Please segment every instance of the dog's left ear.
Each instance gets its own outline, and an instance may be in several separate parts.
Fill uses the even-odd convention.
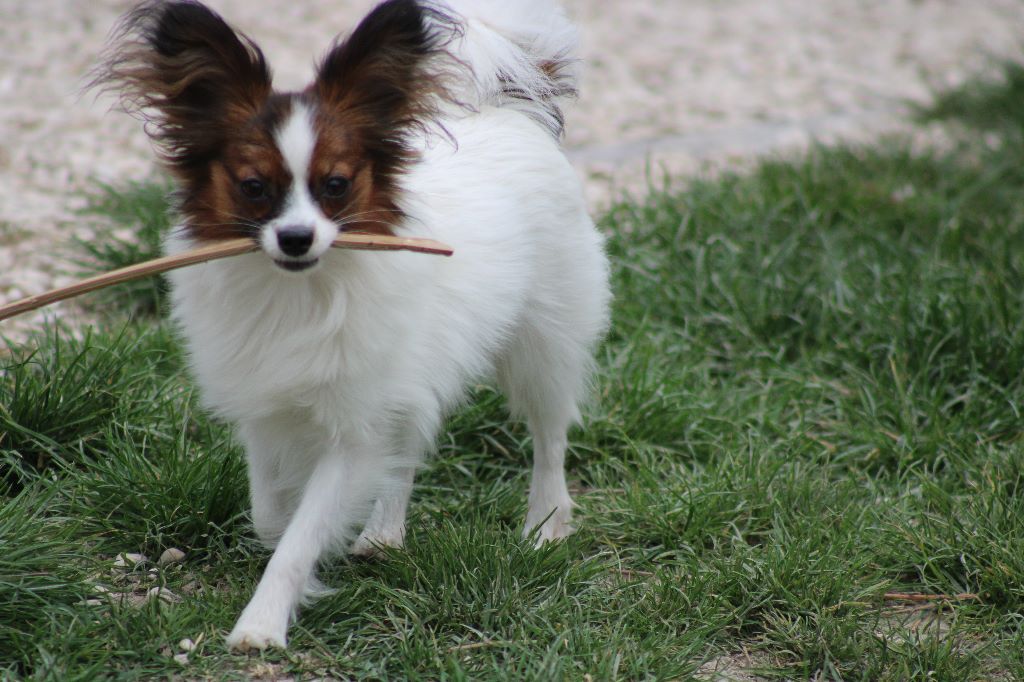
[[[396,167],[408,159],[407,136],[411,129],[423,126],[434,112],[440,99],[447,97],[444,81],[444,67],[439,58],[458,30],[455,22],[436,9],[415,0],[389,0],[378,6],[363,20],[349,37],[332,48],[320,63],[315,81],[310,89],[327,109],[330,116],[355,135],[374,163],[376,171],[386,171],[391,160]]]

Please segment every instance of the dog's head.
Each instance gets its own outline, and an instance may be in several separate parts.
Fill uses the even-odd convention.
[[[425,126],[446,94],[441,70],[430,67],[455,31],[452,20],[414,0],[388,0],[371,12],[347,39],[335,43],[318,65],[314,81],[304,91],[283,93],[272,90],[271,71],[260,48],[204,5],[190,0],[144,3],[124,17],[108,55],[94,83],[119,92],[126,109],[140,116],[179,186],[179,207],[190,235],[199,241],[251,235],[281,268],[296,271],[314,267],[340,229],[387,233],[398,220],[397,178],[414,157],[409,138]]]

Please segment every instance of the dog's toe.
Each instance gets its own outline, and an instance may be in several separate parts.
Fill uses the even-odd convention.
[[[352,545],[349,551],[351,555],[364,558],[369,558],[377,556],[381,553],[381,549],[387,547],[401,549],[404,545],[404,534],[401,529],[395,532],[379,532],[371,533],[363,532]]]
[[[546,543],[563,539],[569,536],[575,532],[575,527],[571,522],[571,512],[558,510],[541,522],[535,519],[528,518],[523,533],[524,537],[528,538],[536,534],[535,547],[540,547]]]
[[[285,635],[236,626],[227,638],[226,642],[229,649],[240,652],[260,651],[270,648],[279,648],[284,649],[287,645]]]

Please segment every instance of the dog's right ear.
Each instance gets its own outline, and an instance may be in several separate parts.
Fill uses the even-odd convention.
[[[175,0],[171,2],[153,1],[142,3],[124,17],[114,33],[105,60],[97,70],[90,85],[119,93],[123,108],[146,121],[146,131],[158,145],[166,162],[175,170],[184,170],[216,154],[226,134],[249,121],[260,109],[271,91],[271,74],[261,50],[250,39],[234,30],[217,14],[200,3],[190,0]]]

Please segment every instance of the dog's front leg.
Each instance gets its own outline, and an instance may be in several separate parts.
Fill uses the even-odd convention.
[[[311,581],[317,561],[324,552],[344,542],[353,525],[367,509],[378,484],[373,457],[349,455],[342,456],[335,453],[325,457],[316,465],[303,492],[298,506],[287,526],[249,603],[243,611],[227,640],[229,647],[240,650],[263,649],[269,646],[285,647],[289,621]]]
[[[402,548],[404,542],[406,513],[414,482],[415,469],[411,466],[398,468],[389,486],[375,502],[372,513],[363,530],[350,549],[350,553],[356,556],[369,557],[376,555],[382,547]]]

